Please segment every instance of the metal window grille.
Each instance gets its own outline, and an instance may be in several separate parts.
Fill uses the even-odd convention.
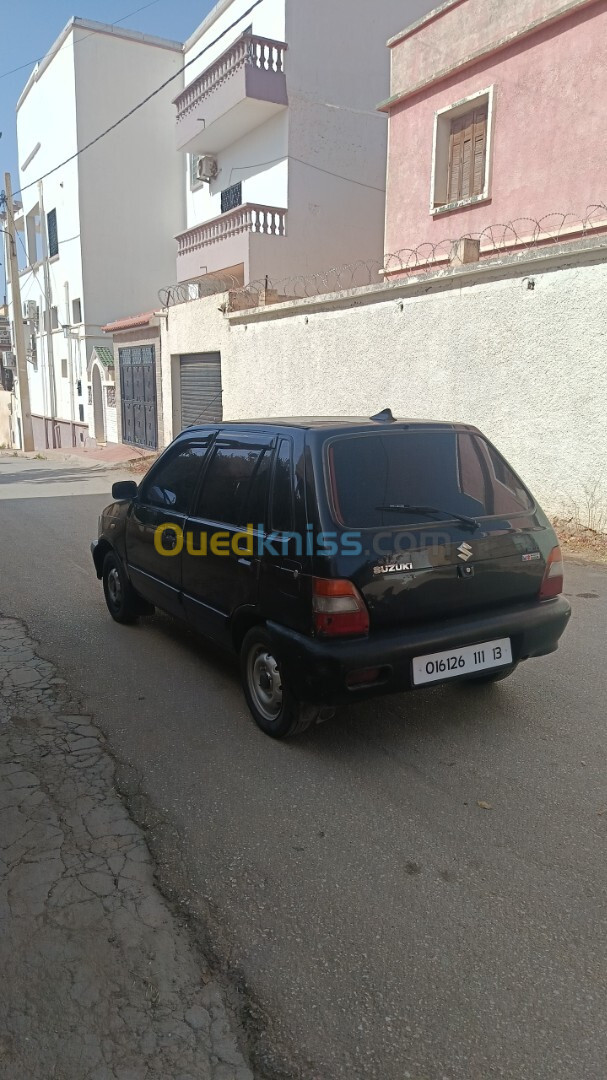
[[[58,241],[57,218],[56,208],[47,213],[47,224],[48,248],[49,258],[58,255]]]
[[[225,213],[242,205],[242,181],[231,186],[221,192],[221,212]]]

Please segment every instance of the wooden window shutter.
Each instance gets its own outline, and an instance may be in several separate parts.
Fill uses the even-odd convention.
[[[451,124],[447,197],[449,203],[482,194],[484,189],[486,156],[488,107],[484,106],[454,119]]]
[[[463,143],[463,130],[459,119],[452,122],[451,127],[449,161],[449,171],[447,191],[447,200],[449,203],[454,202],[460,199]]]
[[[487,104],[484,107],[475,111],[473,129],[473,162],[472,195],[482,195],[485,185],[487,134],[488,112]]]

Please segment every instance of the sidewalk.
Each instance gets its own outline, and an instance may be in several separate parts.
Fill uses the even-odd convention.
[[[83,447],[65,447],[40,451],[49,460],[76,459],[84,463],[88,460],[98,463],[113,464],[122,464],[134,461],[150,462],[158,455],[157,451],[148,450],[125,444],[108,443],[104,446],[87,448]]]
[[[254,1080],[238,1044],[236,1023],[230,1015],[224,994],[154,885],[154,869],[143,835],[130,818],[113,785],[113,765],[101,736],[50,664],[38,658],[24,628],[17,620],[0,617],[0,1030],[0,1080]]]

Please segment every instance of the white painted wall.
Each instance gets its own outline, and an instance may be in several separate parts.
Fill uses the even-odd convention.
[[[285,4],[288,0],[265,0],[247,16],[243,14],[251,5],[251,0],[221,0],[217,4],[185,44],[185,86],[193,81],[239,38],[246,29],[252,25],[254,34],[281,41],[285,41]],[[237,24],[216,44],[212,43],[233,23]]]
[[[59,256],[50,262],[52,304],[58,307],[59,323],[72,323],[71,301],[80,298],[84,322],[69,344],[60,328],[53,335],[58,418],[79,421],[79,405],[83,405],[86,419],[86,360],[93,346],[107,344],[99,328],[108,321],[155,307],[158,288],[175,280],[175,236],[182,224],[185,206],[181,160],[174,150],[174,109],[171,102],[183,85],[181,48],[175,43],[171,49],[145,40],[73,25],[50,61],[43,64],[28,82],[17,109],[17,132],[21,169],[18,187],[26,186],[76,152],[171,75],[178,75],[173,82],[108,136],[43,181],[45,210],[57,210]],[[31,407],[34,414],[50,414],[48,365],[46,337],[38,336],[38,370],[29,365]],[[42,266],[21,276],[22,298],[46,307]],[[22,191],[24,218],[39,200],[36,185]],[[23,165],[39,142],[40,147],[24,170]],[[70,304],[66,311],[65,282],[69,284]],[[77,396],[76,381],[81,380],[84,396]]]
[[[255,267],[253,276],[280,279],[325,270],[333,266],[362,259],[381,259],[383,251],[387,126],[387,118],[376,111],[376,104],[389,94],[389,56],[386,40],[435,6],[435,0],[381,0],[372,6],[365,0],[265,0],[252,14],[242,19],[223,41],[193,63],[185,74],[185,85],[191,82],[252,23],[254,33],[288,42],[285,64],[290,109],[218,155],[219,176],[210,187],[191,192],[186,154],[187,229],[219,215],[221,190],[243,178],[243,202],[252,201],[288,209],[287,237],[264,247],[264,264]],[[246,0],[220,3],[186,45],[186,62],[251,5]],[[260,162],[275,162],[258,168]]]
[[[22,100],[17,113],[17,130],[20,167],[18,187],[23,189],[18,196],[23,201],[23,220],[39,201],[38,186],[27,186],[77,151],[76,106],[73,39],[71,34],[37,80],[33,78],[28,92]],[[79,205],[80,194],[78,164],[76,159],[43,181],[43,198],[45,214],[56,209],[60,254],[51,263],[51,296],[49,304],[45,296],[42,266],[20,276],[22,303],[32,300],[40,307],[42,327],[42,309],[54,305],[58,307],[59,322],[67,322],[64,307],[64,281],[69,280],[72,298],[83,298],[81,235]],[[32,413],[41,414],[49,412],[49,375],[46,337],[38,337],[38,369],[28,366]],[[67,358],[67,342],[60,328],[53,333],[53,344],[58,417],[70,420],[69,380],[62,378],[62,360]],[[38,143],[40,148],[24,169],[23,165]],[[24,228],[20,233],[22,242],[27,245]],[[21,258],[26,258],[18,240]]]
[[[312,415],[370,415],[389,405],[396,416],[461,421],[478,425],[501,449],[549,512],[563,509],[571,498],[582,499],[584,487],[600,480],[607,501],[607,457],[605,453],[607,402],[607,366],[605,362],[607,262],[595,265],[570,255],[558,269],[544,269],[539,259],[533,269],[519,269],[514,262],[497,280],[480,271],[472,278],[427,279],[415,288],[386,294],[389,298],[370,304],[361,293],[343,310],[337,304],[347,302],[338,296],[321,311],[311,301],[284,306],[280,318],[270,310],[232,316],[229,336],[221,343],[225,417]],[[536,284],[532,291],[526,287],[530,273]],[[199,338],[194,334],[190,340],[194,348]],[[192,327],[198,319],[192,311]]]
[[[381,260],[383,254],[387,145],[387,119],[375,107],[389,92],[389,53],[386,45],[387,39],[436,6],[435,0],[381,0],[371,6],[367,0],[306,0],[305,4],[287,0],[287,75],[290,113],[289,242],[290,274],[308,274],[360,260]]]
[[[174,109],[170,100],[180,91],[182,75],[95,146],[80,157],[80,201],[87,321],[98,324],[154,308],[159,287],[174,281],[175,241],[183,216],[182,164],[174,148]],[[178,73],[183,61],[182,53],[107,34],[91,34],[78,29],[76,57],[79,138],[82,143],[94,137],[140,101],[166,79]]]
[[[0,447],[5,447],[7,448],[12,446],[12,425],[11,408],[12,394],[0,388]]]
[[[241,180],[243,187],[242,194],[243,202],[258,203],[285,209],[288,204],[288,112],[278,114],[265,124],[231,145],[217,155],[218,175],[210,184],[204,184],[191,191],[188,166],[187,181],[187,217],[188,228],[217,216],[221,213],[221,191]]]

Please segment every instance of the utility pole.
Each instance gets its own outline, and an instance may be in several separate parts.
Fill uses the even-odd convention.
[[[46,219],[44,209],[42,180],[38,184],[41,241],[43,261],[44,292],[46,300],[46,328],[48,377],[49,385],[49,399],[51,418],[51,424],[53,431],[57,415],[57,402],[56,381],[54,361],[53,336],[51,321],[52,293],[50,279],[47,236],[46,227]]]
[[[13,312],[13,318],[19,387],[23,447],[24,451],[34,451],[33,430],[29,389],[23,315],[16,246],[16,234],[10,173],[5,173],[5,192],[7,213],[8,251]]]

